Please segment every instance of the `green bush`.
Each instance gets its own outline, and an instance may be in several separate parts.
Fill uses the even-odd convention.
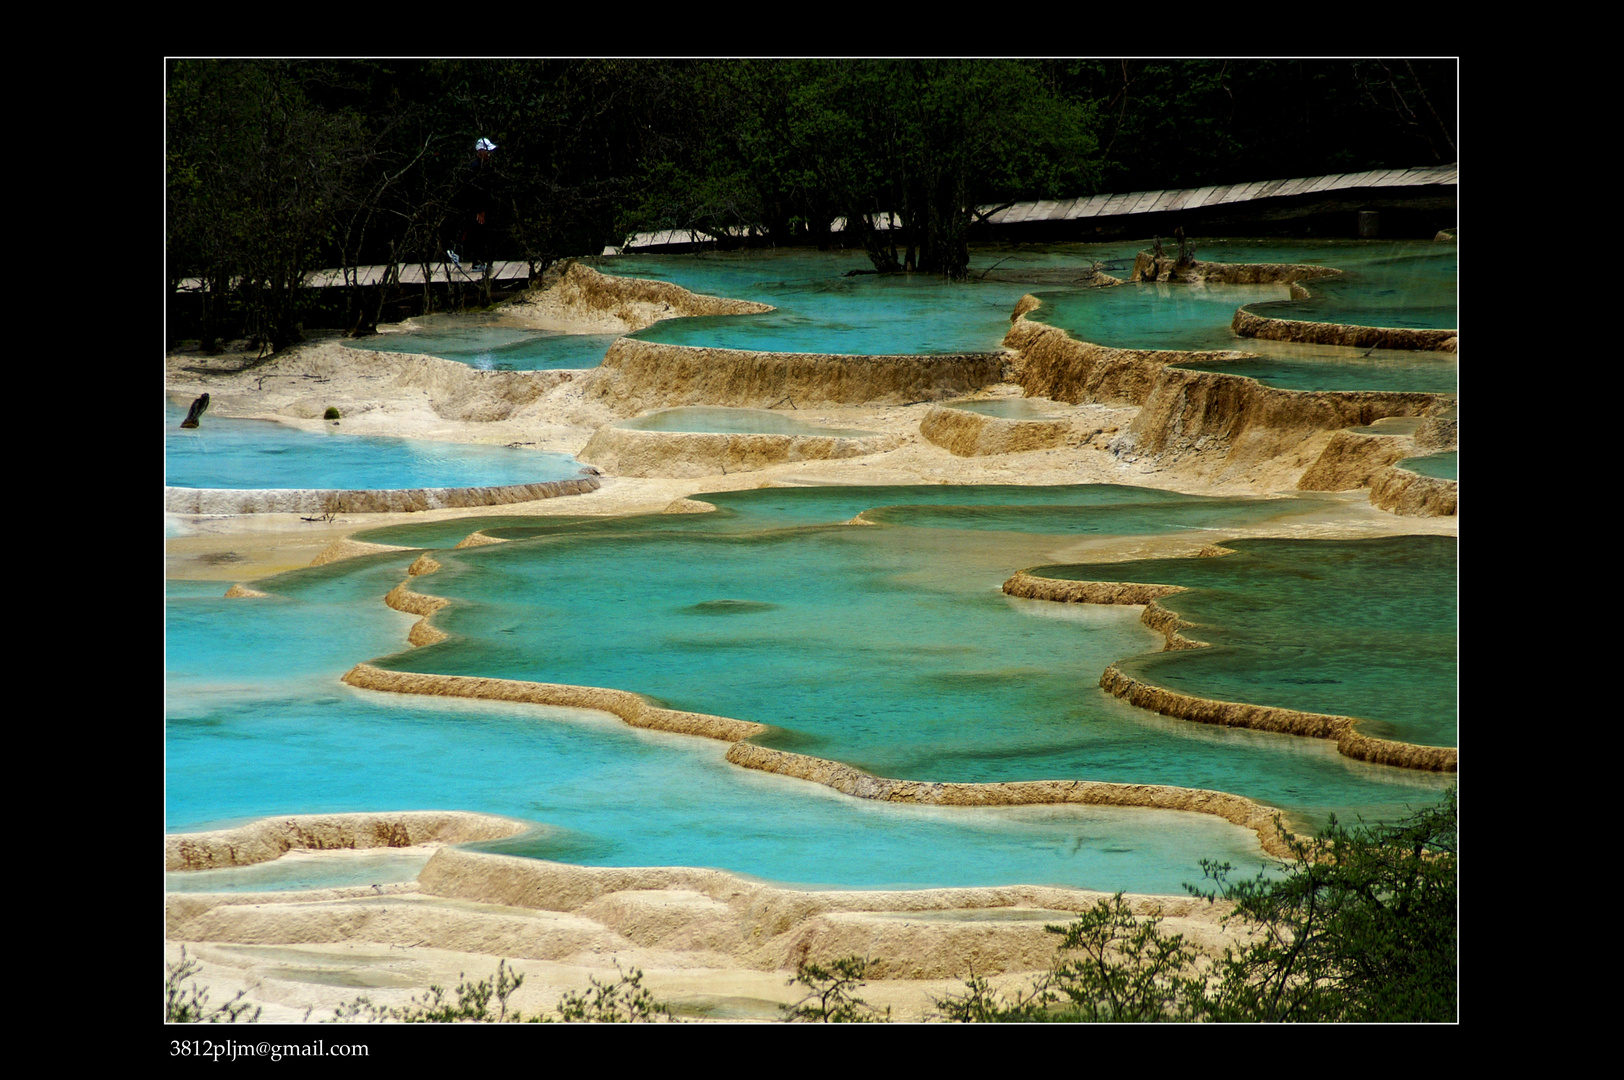
[[[858,1023],[890,1021],[890,1009],[877,1010],[852,992],[862,986],[868,963],[867,959],[851,956],[832,961],[828,967],[802,960],[788,985],[801,985],[809,991],[797,1004],[779,1006],[786,1020],[793,1022]]]
[[[1101,902],[1070,925],[1046,927],[1063,938],[1055,968],[1026,992],[1007,999],[972,973],[963,994],[936,1000],[940,1017],[960,1022],[1065,1021],[1377,1022],[1452,1022],[1457,1019],[1457,799],[1453,789],[1442,803],[1392,825],[1344,827],[1334,819],[1311,841],[1285,836],[1294,857],[1281,877],[1229,882],[1230,866],[1203,861],[1211,889],[1188,887],[1195,896],[1235,905],[1225,921],[1247,930],[1246,943],[1209,960],[1159,928],[1159,918],[1136,919],[1120,895]]]
[[[208,1005],[209,990],[199,987],[194,980],[189,987],[183,987],[183,983],[202,970],[199,961],[189,959],[183,945],[180,961],[166,964],[166,1023],[221,1023],[254,1022],[259,1019],[263,1008],[244,1001],[247,990],[239,991],[231,1001],[212,1008]]]
[[[322,419],[334,421],[341,419],[341,412],[335,407],[330,406],[325,411]]]

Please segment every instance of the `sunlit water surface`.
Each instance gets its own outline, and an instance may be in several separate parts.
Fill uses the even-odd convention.
[[[348,347],[372,351],[431,355],[460,362],[481,370],[521,370],[580,369],[597,367],[618,334],[569,334],[518,327],[501,316],[436,314],[414,320],[414,330],[394,331],[344,342]]]
[[[997,588],[1006,575],[1089,535],[1212,528],[1203,522],[1289,521],[1295,500],[1214,500],[1119,488],[781,489],[709,495],[719,513],[508,526],[481,521],[372,531],[371,541],[449,545],[477,524],[512,543],[436,553],[444,568],[417,586],[455,600],[435,621],[453,636],[444,644],[400,652],[411,619],[381,605],[415,551],[307,569],[266,581],[268,600],[222,600],[218,584],[171,583],[168,606],[168,829],[196,829],[271,814],[403,809],[472,809],[533,821],[535,832],[495,849],[592,865],[706,865],[784,882],[862,887],[1039,883],[1177,893],[1209,856],[1253,866],[1261,859],[1253,835],[1203,815],[1067,808],[968,810],[875,804],[725,764],[722,743],[637,731],[601,714],[378,694],[349,689],[336,680],[356,660],[380,657],[384,666],[635,689],[673,706],[774,724],[764,743],[847,761],[886,776],[969,781],[1066,778],[1173,784],[1245,793],[1313,824],[1332,812],[1386,817],[1435,798],[1443,780],[1349,762],[1324,742],[1196,726],[1147,714],[1108,697],[1095,684],[1106,663],[1157,647],[1132,610],[1011,600]],[[879,527],[838,525],[861,511]]]
[[[310,432],[272,421],[236,419],[205,412],[197,429],[181,429],[187,409],[165,400],[165,484],[174,487],[236,489],[345,489],[370,490],[493,486],[563,480],[583,475],[583,466],[569,455],[514,448],[347,434],[341,431],[341,423]]]

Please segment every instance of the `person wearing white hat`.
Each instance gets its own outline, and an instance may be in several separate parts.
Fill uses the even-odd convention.
[[[447,250],[447,257],[460,268],[462,254],[473,259],[472,269],[476,272],[486,271],[488,264],[488,223],[493,203],[492,194],[494,168],[490,163],[490,155],[498,146],[488,138],[482,137],[475,142],[473,158],[463,167],[458,202],[458,216],[461,220],[455,244]]]

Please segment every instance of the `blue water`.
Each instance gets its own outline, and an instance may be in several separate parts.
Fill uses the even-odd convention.
[[[445,568],[416,586],[455,600],[435,621],[452,639],[414,651],[404,641],[413,619],[381,604],[418,552],[391,553],[294,572],[260,583],[270,598],[226,601],[220,583],[168,582],[166,605],[166,829],[181,832],[289,813],[457,809],[508,815],[533,824],[530,834],[488,848],[591,865],[708,865],[786,883],[869,888],[1034,883],[1172,894],[1199,878],[1204,857],[1254,867],[1263,859],[1253,834],[1206,815],[1057,807],[981,810],[877,804],[726,764],[723,744],[635,730],[599,713],[360,692],[338,681],[355,662],[625,688],[674,705],[773,724],[765,743],[848,761],[886,776],[965,781],[1065,778],[1170,784],[1232,791],[1284,809],[1301,828],[1339,817],[1391,818],[1436,799],[1449,779],[1351,762],[1320,741],[1187,724],[1128,707],[1096,687],[1104,665],[1160,647],[1133,610],[1012,600],[997,587],[1015,569],[1079,559],[1078,546],[1103,537],[1176,534],[1218,542],[1238,528],[1283,528],[1322,520],[1328,497],[1209,499],[1124,487],[934,487],[792,488],[701,495],[716,513],[625,518],[485,518],[371,529],[360,539],[434,549]],[[1071,288],[1095,261],[1123,277],[1141,243],[974,251],[970,283],[843,273],[869,263],[851,252],[627,257],[601,261],[603,272],[672,281],[693,291],[778,305],[769,315],[665,321],[640,336],[712,346],[831,353],[925,353],[996,349],[1019,295],[1039,290],[1123,331],[1107,345],[1250,348],[1226,330],[1238,300],[1224,291]],[[374,440],[238,422],[296,442],[263,451],[231,422],[206,414],[200,432],[179,433],[180,412],[165,406],[169,460],[223,466],[240,480],[168,479],[204,486],[407,487],[479,485],[555,478],[427,480],[424,463]],[[611,339],[581,341],[450,320],[411,341],[373,340],[489,368],[594,366]],[[1390,244],[1239,243],[1201,247],[1198,258],[1227,261],[1318,261],[1355,270],[1437,275],[1439,252]],[[380,861],[346,869],[299,863],[221,878],[217,888],[408,879],[414,867]],[[1289,350],[1264,357],[1290,379],[1364,382],[1382,365]],[[379,478],[336,479],[338,453],[347,442],[387,465]],[[1453,364],[1415,364],[1399,379],[1453,385]],[[445,551],[477,528],[511,544]],[[298,457],[312,458],[319,480],[283,480]],[[464,466],[483,448],[428,444]],[[509,450],[526,467],[551,456]]]
[[[1424,476],[1449,480],[1458,480],[1458,451],[1450,451],[1441,453],[1409,458],[1399,462],[1400,467]]]
[[[1456,708],[1456,541],[1448,536],[1406,536],[1359,540],[1238,540],[1226,544],[1234,553],[1220,558],[1168,559],[1037,568],[1040,576],[1087,580],[1109,579],[1179,585],[1191,590],[1162,600],[1191,626],[1183,634],[1209,643],[1212,648],[1161,652],[1124,662],[1123,671],[1159,686],[1204,697],[1366,718],[1362,733],[1425,745],[1454,746],[1458,740]]]
[[[197,429],[181,429],[187,409],[165,400],[165,484],[184,488],[393,490],[417,488],[480,487],[553,481],[583,476],[583,466],[569,455],[514,448],[344,434],[340,423],[312,433],[273,421],[235,419],[205,412]]]
[[[769,303],[777,309],[770,313],[666,320],[630,335],[643,340],[751,350],[845,354],[933,354],[996,351],[1008,329],[1010,312],[1028,287],[1020,283],[997,281],[948,282],[930,275],[845,275],[852,270],[873,269],[866,256],[856,252],[780,252],[666,256],[628,255],[600,261],[597,268],[612,275],[668,281],[698,293]]]
[[[1459,362],[1453,354],[1288,345],[1238,338],[1230,329],[1235,310],[1242,307],[1264,317],[1377,326],[1435,328],[1456,326],[1458,261],[1455,246],[1418,241],[1237,242],[1216,241],[1199,246],[1197,258],[1213,262],[1323,265],[1344,271],[1340,276],[1305,282],[1311,298],[1292,301],[1287,285],[1137,284],[1105,289],[1033,289],[1044,305],[1027,317],[1063,329],[1080,340],[1118,348],[1186,350],[1234,350],[1262,355],[1252,360],[1180,365],[1252,377],[1267,385],[1296,390],[1379,390],[1436,393],[1456,393]]]
[[[228,825],[269,814],[467,808],[544,824],[538,835],[487,848],[591,865],[702,865],[801,884],[857,887],[974,885],[1027,881],[1082,885],[1129,881],[1150,891],[1179,892],[1184,881],[1200,880],[1199,859],[1217,855],[1247,866],[1260,860],[1249,833],[1196,815],[1060,808],[955,811],[864,803],[812,784],[740,770],[722,760],[725,744],[633,730],[599,713],[367,693],[337,682],[352,660],[399,648],[410,620],[382,607],[377,590],[400,578],[404,565],[395,562],[306,578],[269,600],[222,600],[218,584],[170,583],[167,646],[166,829],[173,832]],[[264,887],[282,876],[269,870],[234,887]],[[293,867],[293,883],[309,880],[303,867]]]
[[[1251,834],[1202,815],[1042,808],[971,811],[864,803],[807,783],[747,772],[722,761],[723,744],[636,731],[597,714],[358,692],[336,681],[354,661],[635,689],[673,705],[776,724],[768,743],[853,762],[883,775],[970,781],[1065,777],[1215,788],[1253,796],[1311,824],[1329,813],[1390,816],[1434,798],[1443,780],[1343,760],[1328,743],[1196,726],[1141,713],[1094,686],[1106,662],[1157,646],[1132,610],[1013,601],[997,591],[1004,576],[1083,533],[1183,531],[1191,520],[1289,521],[1316,512],[1319,500],[1214,500],[1109,487],[948,489],[940,487],[770,489],[705,496],[720,512],[514,526],[466,521],[514,543],[437,553],[445,568],[417,586],[456,600],[436,621],[453,639],[398,655],[411,620],[379,602],[416,553],[393,554],[294,572],[262,583],[269,600],[221,600],[218,585],[171,583],[168,604],[167,828],[194,829],[270,814],[402,809],[470,809],[513,816],[546,828],[497,849],[594,865],[706,865],[798,884],[917,887],[1027,882],[1177,894],[1208,856],[1250,867],[1262,858]],[[367,540],[450,544],[453,536],[444,523],[369,531]],[[880,527],[839,526],[861,510]]]
[[[618,335],[606,334],[577,335],[515,327],[499,316],[471,315],[433,315],[415,320],[416,329],[405,332],[391,332],[344,342],[349,347],[368,351],[424,354],[457,361],[481,370],[517,370],[582,369],[596,367]]]

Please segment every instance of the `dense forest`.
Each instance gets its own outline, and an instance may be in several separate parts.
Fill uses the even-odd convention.
[[[977,209],[1013,201],[1434,164],[1456,161],[1457,62],[1453,60],[946,60],[174,60],[167,62],[167,273],[171,297],[188,277],[203,283],[187,322],[206,344],[243,332],[277,349],[300,338],[305,274],[316,268],[386,266],[384,283],[346,290],[343,324],[360,334],[376,326],[402,266],[440,264],[466,213],[475,139],[489,139],[499,148],[480,164],[494,257],[529,262],[533,278],[559,259],[595,253],[637,231],[692,228],[729,244],[841,244],[865,249],[876,269],[964,277]],[[877,231],[870,223],[881,212],[896,214],[901,227]]]

